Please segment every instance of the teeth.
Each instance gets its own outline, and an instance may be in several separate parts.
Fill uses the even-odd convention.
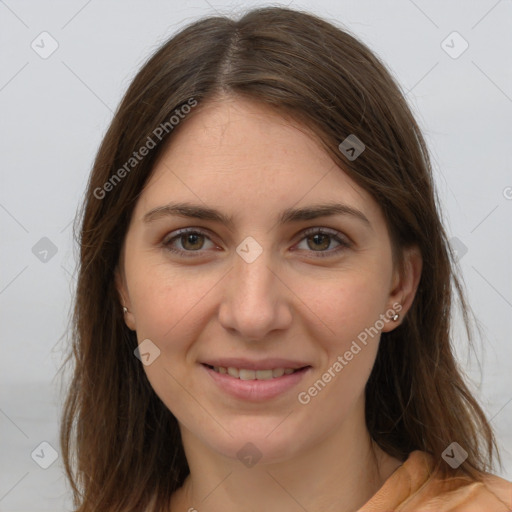
[[[252,370],[245,369],[241,369],[237,372],[239,373],[239,378],[242,380],[254,380],[256,377],[256,371]]]
[[[255,372],[255,376],[257,380],[265,380],[272,379],[274,375],[273,376],[273,372],[272,368],[267,370],[258,370]],[[276,377],[278,376],[280,375],[276,375]],[[278,370],[277,368],[276,371]]]
[[[239,371],[237,368],[229,367],[228,369],[227,367],[227,372],[230,376],[234,377],[239,378]]]
[[[289,375],[297,371],[291,368],[279,368],[263,370],[240,369],[232,367],[227,368],[215,366],[213,368],[216,373],[227,374],[233,377],[243,380],[267,380],[280,377],[284,375]]]

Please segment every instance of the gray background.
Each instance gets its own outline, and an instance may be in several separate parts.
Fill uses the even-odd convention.
[[[72,224],[98,145],[127,86],[147,56],[178,29],[201,16],[214,13],[233,14],[262,2],[150,1],[75,0],[63,2],[0,0],[0,124],[1,156],[0,221],[2,249],[0,255],[0,325],[1,331],[0,386],[0,511],[70,511],[70,495],[63,474],[58,442],[58,418],[62,398],[55,370],[61,365],[73,291],[76,253],[72,239]],[[471,304],[482,326],[482,337],[474,354],[463,344],[459,323],[454,330],[459,358],[496,429],[505,464],[499,474],[512,480],[512,347],[508,322],[512,314],[511,244],[512,182],[511,163],[512,65],[512,4],[511,0],[451,1],[325,1],[317,2],[291,2],[290,6],[304,8],[343,25],[365,42],[384,60],[401,84],[425,134],[431,152],[447,229],[457,249]],[[30,456],[43,465],[52,462],[51,448],[41,442],[48,442],[57,452],[58,459],[47,469],[41,468]],[[57,50],[45,59],[41,57],[56,44]]]

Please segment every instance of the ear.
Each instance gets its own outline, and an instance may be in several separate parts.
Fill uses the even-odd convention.
[[[384,332],[390,331],[400,325],[412,304],[420,281],[423,263],[421,252],[417,246],[412,246],[403,249],[403,268],[401,273],[399,269],[395,269],[390,293],[388,301],[388,310],[393,310],[400,315],[398,320],[387,322],[382,330]]]
[[[118,292],[121,304],[120,307],[125,307],[129,310],[124,314],[124,319],[127,326],[134,332],[136,328],[135,322],[135,318],[132,311],[132,306],[130,301],[125,278],[124,273],[120,269],[118,264],[114,271],[115,285]]]

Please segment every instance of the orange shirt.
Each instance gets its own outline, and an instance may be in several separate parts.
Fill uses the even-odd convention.
[[[464,475],[442,479],[433,475],[428,474],[433,465],[433,457],[423,451],[413,451],[406,460],[385,482],[379,491],[357,512],[512,512],[512,483],[497,476],[491,475],[486,475],[483,482],[477,482]]]

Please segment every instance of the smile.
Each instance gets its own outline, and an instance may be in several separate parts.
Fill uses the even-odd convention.
[[[207,365],[208,367],[221,374],[226,374],[232,377],[242,380],[269,380],[275,378],[281,377],[286,374],[287,375],[291,374],[301,369],[283,368],[278,368],[261,370],[243,369],[231,367],[222,367]]]
[[[291,391],[298,386],[304,377],[312,371],[312,366],[306,366],[298,368],[282,367],[268,368],[263,370],[215,366],[203,363],[199,366],[205,370],[207,376],[217,389],[235,398],[246,401],[259,402],[272,399]]]

